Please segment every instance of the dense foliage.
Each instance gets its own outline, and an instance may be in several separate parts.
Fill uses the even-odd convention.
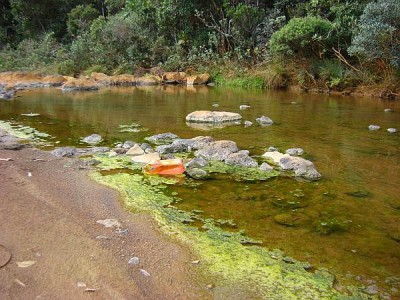
[[[263,81],[266,86],[283,86],[291,80],[302,85],[321,85],[338,88],[365,82],[383,82],[379,72],[384,68],[386,76],[383,80],[398,81],[400,54],[400,7],[397,0],[358,1],[340,0],[217,0],[208,1],[196,0],[71,0],[67,1],[47,0],[30,1],[16,0],[3,0],[0,5],[0,70],[29,69],[51,70],[70,75],[94,71],[110,73],[133,72],[139,67],[149,67],[159,65],[168,70],[183,70],[190,68],[211,72],[218,82],[225,82],[224,78],[231,76],[238,82],[251,82],[251,72],[256,73],[254,77],[257,82]]]

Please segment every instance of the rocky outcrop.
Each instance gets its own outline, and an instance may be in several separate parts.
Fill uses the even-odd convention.
[[[188,85],[202,85],[207,84],[210,78],[210,75],[206,73],[204,74],[188,76],[186,79],[187,86]]]
[[[54,87],[61,86],[66,80],[64,76],[56,75],[45,75],[33,73],[25,72],[4,72],[0,74],[0,84],[1,84],[9,88],[20,89],[33,88]]]
[[[111,76],[111,85],[118,86],[135,86],[136,84],[136,80],[135,76],[128,74],[123,74],[119,75]]]
[[[139,86],[151,86],[158,85],[161,81],[159,80],[161,79],[154,76],[146,76],[142,77],[136,78],[136,85]]]
[[[92,79],[80,78],[72,78],[67,81],[67,83],[66,81],[62,87],[62,91],[64,92],[81,91],[89,91],[98,90],[99,86],[97,82]]]
[[[166,72],[164,73],[163,74],[163,82],[167,84],[175,84],[184,83],[186,80],[186,73],[182,72]]]
[[[232,122],[239,121],[243,118],[240,114],[236,113],[220,111],[195,111],[186,116],[186,121],[188,122],[199,123],[219,123]]]

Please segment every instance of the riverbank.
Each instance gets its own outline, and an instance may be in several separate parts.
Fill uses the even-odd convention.
[[[206,288],[206,283],[198,276],[197,265],[189,263],[197,259],[188,250],[161,234],[151,218],[145,214],[132,214],[122,209],[117,191],[96,184],[87,177],[88,170],[77,167],[66,167],[69,161],[63,158],[56,158],[49,153],[31,147],[18,150],[5,150],[0,148],[0,158],[10,158],[9,161],[0,160],[0,197],[2,201],[0,212],[0,243],[12,256],[10,261],[4,266],[0,267],[0,299],[31,299],[36,297],[53,298],[62,297],[68,299],[172,299],[206,299],[211,297]],[[117,219],[121,224],[121,228],[107,228],[96,222],[105,219]],[[17,262],[35,262],[32,266],[25,268],[18,267]],[[132,257],[139,257],[139,265],[127,264]],[[1,260],[7,255],[1,252]]]

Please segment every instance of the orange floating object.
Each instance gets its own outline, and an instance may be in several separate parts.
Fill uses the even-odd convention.
[[[185,171],[185,167],[184,167],[182,159],[170,159],[166,160],[160,160],[156,162],[147,165],[144,169],[145,173],[149,174],[168,175],[176,175],[183,174]]]

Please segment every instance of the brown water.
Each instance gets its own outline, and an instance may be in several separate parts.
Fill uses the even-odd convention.
[[[99,133],[105,138],[104,145],[126,140],[141,141],[145,136],[170,131],[184,138],[188,138],[200,135],[210,135],[217,139],[229,139],[238,143],[239,147],[250,150],[252,155],[260,155],[271,145],[283,150],[292,147],[302,147],[323,176],[323,180],[313,183],[284,178],[258,183],[235,182],[221,178],[205,182],[195,189],[178,186],[174,188],[183,200],[177,205],[182,209],[203,211],[202,216],[218,219],[231,219],[251,237],[262,240],[267,248],[279,248],[296,259],[308,261],[314,265],[331,268],[343,282],[360,275],[363,282],[374,280],[382,287],[389,289],[397,285],[385,285],[384,280],[391,276],[400,276],[400,133],[388,134],[385,128],[394,127],[400,129],[400,103],[375,99],[317,95],[221,89],[217,88],[156,87],[147,88],[106,89],[98,92],[64,94],[55,89],[20,92],[21,96],[14,101],[0,101],[0,119],[28,125],[53,136],[52,141],[62,145],[78,145],[81,138],[92,133]],[[240,112],[246,120],[255,122],[255,118],[265,114],[276,122],[273,126],[263,128],[256,125],[246,128],[241,125],[206,131],[186,126],[185,115],[196,110],[220,110]],[[135,133],[123,133],[118,125],[139,124],[149,131]],[[371,123],[382,126],[381,131],[371,132],[367,128]],[[37,117],[27,117],[20,114],[30,112],[42,114]],[[239,111],[240,104],[251,105],[250,109]],[[277,219],[281,221],[296,225],[290,227],[278,224]],[[384,108],[392,108],[394,112],[385,113]]]

